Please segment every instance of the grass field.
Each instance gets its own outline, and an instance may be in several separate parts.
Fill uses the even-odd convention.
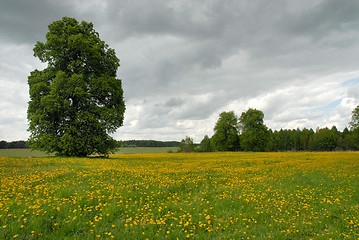
[[[120,148],[115,154],[119,155],[120,154],[130,154],[149,153],[166,153],[170,151],[175,152],[177,152],[178,148],[176,147],[129,147],[127,148]],[[29,149],[0,149],[0,157],[40,157],[53,156],[40,151],[33,150]]]
[[[48,158],[22,158],[4,157],[0,158],[0,239],[200,239],[359,239],[359,152],[332,152],[330,153],[213,153],[183,154],[175,153],[115,155],[108,159],[46,157]]]

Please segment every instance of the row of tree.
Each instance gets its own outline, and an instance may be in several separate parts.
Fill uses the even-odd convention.
[[[233,111],[221,113],[217,122],[214,128],[214,135],[210,138],[206,135],[198,146],[195,145],[192,138],[187,137],[181,141],[180,148],[180,152],[202,151],[200,152],[223,151],[319,151],[330,151],[339,150],[337,151],[359,150],[359,105],[352,113],[352,120],[349,125],[350,129],[346,128],[340,133],[334,125],[331,129],[327,128],[318,128],[314,131],[313,129],[284,129],[272,131],[264,123],[264,115],[262,111],[255,109],[249,109],[238,118]]]
[[[147,140],[128,140],[124,141],[118,141],[118,146],[121,147],[178,147],[180,144],[180,142],[176,141],[165,141]]]
[[[126,140],[124,141],[117,141],[117,147],[179,147],[180,143],[181,142],[175,141],[167,141],[147,140]],[[0,141],[0,149],[17,149],[30,148],[27,146],[27,142],[22,140],[9,142],[2,140],[4,141]]]
[[[26,141],[21,140],[19,141],[15,141],[9,142],[2,140],[4,141],[0,141],[0,149],[19,149],[30,148],[26,145]]]

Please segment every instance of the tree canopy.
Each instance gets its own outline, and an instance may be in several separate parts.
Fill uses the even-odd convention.
[[[84,21],[80,23],[74,18],[63,17],[61,21],[55,21],[48,26],[49,31],[46,35],[46,43],[37,42],[34,48],[34,56],[39,58],[43,62],[48,64],[44,70],[33,70],[28,78],[30,99],[28,107],[28,116],[30,136],[28,143],[32,148],[42,150],[50,153],[55,152],[61,155],[74,156],[86,156],[94,153],[107,154],[116,147],[116,141],[108,135],[115,132],[123,123],[125,108],[123,96],[122,82],[116,76],[119,65],[119,60],[116,56],[115,51],[99,38],[99,34],[93,29],[93,24]]]
[[[219,118],[214,128],[214,134],[212,138],[213,147],[220,151],[234,151],[239,150],[239,144],[238,125],[238,121],[237,117],[233,111],[229,111],[231,112],[224,112],[220,113]]]
[[[195,150],[195,146],[193,142],[193,139],[190,137],[186,136],[186,138],[181,140],[179,147],[179,152],[187,152],[185,153],[193,152]]]
[[[349,124],[352,131],[353,130],[359,128],[359,104],[352,112],[351,120]]]
[[[239,119],[239,127],[241,134],[241,145],[244,150],[249,151],[265,151],[268,141],[269,136],[267,127],[264,124],[264,115],[262,111],[255,109],[249,108],[247,111],[242,113]]]
[[[352,112],[351,122],[349,123],[351,131],[352,131],[352,137],[353,143],[357,149],[358,147],[359,149],[359,104]]]

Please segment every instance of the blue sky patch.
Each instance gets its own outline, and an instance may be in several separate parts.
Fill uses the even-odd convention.
[[[316,112],[321,111],[325,113],[325,114],[329,114],[331,110],[335,108],[339,105],[340,105],[341,102],[343,98],[340,98],[322,107],[319,107],[306,110],[301,111],[301,113],[305,113]],[[358,80],[359,82],[359,79]]]
[[[354,86],[359,83],[359,78],[353,78],[355,79],[351,79],[346,81],[341,84],[344,86]]]

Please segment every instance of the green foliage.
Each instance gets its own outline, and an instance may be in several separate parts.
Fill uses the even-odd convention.
[[[26,141],[21,140],[17,141],[7,142],[3,140],[1,141],[0,142],[0,149],[24,149],[29,147],[26,145]]]
[[[211,139],[211,144],[212,148],[221,151],[234,151],[238,150],[253,151],[321,151],[346,150],[359,150],[359,105],[353,110],[352,117],[350,124],[350,132],[347,127],[341,133],[334,125],[331,129],[325,128],[322,129],[318,128],[314,133],[313,129],[284,129],[272,131],[264,125],[264,115],[262,111],[251,108],[241,114],[239,119],[239,123],[233,111],[221,113],[214,129],[215,132]],[[202,146],[206,143],[202,142],[200,150],[204,151]],[[238,128],[241,132],[238,138]]]
[[[207,136],[209,135],[205,135],[205,136],[201,142],[200,145],[200,151],[203,152],[212,152],[213,150],[211,145],[211,141],[209,137]]]
[[[352,112],[351,122],[349,124],[351,130],[353,130],[359,128],[359,104]]]
[[[359,105],[352,111],[352,115],[351,122],[349,123],[351,131],[352,131],[352,140],[354,145],[358,150],[359,146]]]
[[[342,150],[354,150],[355,148],[353,141],[351,132],[347,129],[349,128],[345,128],[341,134],[340,132],[340,135],[337,141],[337,149]]]
[[[193,139],[187,136],[187,137],[180,142],[179,151],[180,152],[184,152],[188,153],[190,152],[194,152],[195,148],[195,146],[193,142]]]
[[[359,128],[355,128],[351,133],[351,139],[350,137],[351,142],[355,149],[359,149]]]
[[[247,111],[242,113],[239,119],[239,126],[241,133],[241,147],[246,151],[264,151],[266,150],[269,138],[269,132],[267,128],[264,124],[264,115],[262,111],[254,109],[249,108]]]
[[[61,155],[72,156],[84,156],[95,153],[102,154],[109,154],[116,146],[116,142],[108,134],[113,133],[123,124],[125,107],[121,80],[116,79],[116,73],[119,66],[119,61],[113,49],[109,48],[105,42],[100,40],[99,35],[93,28],[92,23],[83,22],[78,23],[76,19],[64,17],[61,21],[56,21],[49,25],[49,31],[46,36],[46,43],[37,42],[34,49],[34,56],[38,57],[41,61],[49,65],[42,71],[34,70],[28,78],[30,98],[28,109],[29,130],[31,134],[28,144],[34,149],[45,151],[49,153],[56,152]]]
[[[336,146],[336,142],[337,140],[335,135],[332,131],[327,128],[323,128],[316,131],[316,132],[314,135],[313,140],[311,146],[311,150],[318,151],[331,151],[335,150]]]
[[[212,138],[212,143],[214,148],[220,151],[234,151],[239,150],[239,146],[240,142],[238,132],[238,121],[237,117],[233,111],[229,111],[231,112],[224,112],[220,113],[219,118],[214,128],[215,133],[214,134]]]
[[[310,149],[310,147],[314,133],[315,132],[311,129],[307,130],[309,129],[304,128],[303,130],[297,129],[289,130],[291,129],[282,129],[279,131],[270,132],[269,149],[271,151],[306,151]]]

